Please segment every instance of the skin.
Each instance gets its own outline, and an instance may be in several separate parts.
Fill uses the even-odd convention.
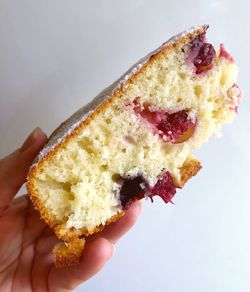
[[[34,158],[47,141],[47,137],[40,128],[36,128],[25,141],[21,147],[11,154],[0,161],[0,289],[2,292],[7,291],[54,291],[71,291],[79,285],[95,275],[114,254],[114,245],[135,223],[141,209],[140,202],[135,202],[126,213],[124,217],[106,227],[103,231],[88,238],[79,265],[61,269],[56,269],[54,265],[54,258],[52,253],[52,249],[58,240],[53,233],[39,217],[39,215],[34,209],[27,195],[14,198],[19,189],[25,181],[30,166]]]

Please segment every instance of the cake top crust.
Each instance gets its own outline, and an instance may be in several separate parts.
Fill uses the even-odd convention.
[[[153,56],[160,52],[167,47],[177,42],[182,38],[186,36],[195,32],[199,32],[200,33],[204,32],[208,29],[208,25],[201,25],[203,26],[193,27],[174,36],[165,42],[159,47],[151,52],[141,59],[131,67],[117,80],[112,84],[99,93],[93,100],[81,108],[60,125],[51,135],[47,143],[37,156],[32,164],[31,168],[37,165],[37,163],[45,157],[51,151],[62,141],[69,135],[84,121],[89,117],[97,110],[99,106],[109,100],[115,92],[124,86],[123,91],[127,88],[128,84],[125,82],[130,79],[132,75],[138,72],[150,59]]]

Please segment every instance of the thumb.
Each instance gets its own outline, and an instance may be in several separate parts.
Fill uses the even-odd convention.
[[[20,188],[25,181],[29,168],[32,162],[39,151],[44,145],[47,141],[47,137],[40,128],[36,128],[27,138],[21,147],[6,157],[0,160],[0,210],[5,209],[9,204]]]

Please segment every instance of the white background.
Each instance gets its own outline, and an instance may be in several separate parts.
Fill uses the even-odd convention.
[[[249,161],[250,125],[249,78],[250,30],[249,1],[155,1],[130,0],[124,1],[42,0],[0,0],[0,156],[4,155],[20,145],[28,133],[36,126],[40,126],[49,134],[62,121],[113,81],[138,59],[156,47],[174,34],[197,24],[210,23],[208,37],[214,44],[225,43],[237,60],[240,70],[239,83],[245,93],[238,115],[233,124],[222,127],[224,135],[221,139],[213,139],[201,149],[197,151],[197,155],[202,162],[203,168],[199,175],[190,181],[184,190],[179,191],[174,200],[175,205],[165,205],[160,199],[156,199],[154,205],[148,201],[144,202],[144,210],[135,228],[119,242],[115,256],[100,273],[82,286],[76,291],[107,292],[184,292],[250,292],[250,199],[249,184],[250,180]]]

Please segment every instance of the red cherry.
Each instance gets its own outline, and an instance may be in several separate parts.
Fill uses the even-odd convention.
[[[184,110],[171,114],[167,114],[163,120],[160,123],[157,128],[162,132],[162,137],[166,136],[168,141],[170,141],[173,143],[180,143],[186,140],[192,135],[193,131],[190,131],[190,129],[194,130],[195,124],[191,120],[188,115],[188,112]],[[191,135],[186,135],[189,131]],[[185,135],[185,139],[183,139],[184,137]]]
[[[195,38],[190,44],[190,51],[189,49],[187,60],[192,63],[195,67],[196,69],[195,74],[199,74],[208,70],[212,68],[216,55],[215,49],[214,48],[212,44],[208,43],[205,42],[205,34],[203,33]]]
[[[173,198],[176,192],[176,188],[174,184],[173,180],[169,172],[167,171],[157,182],[153,188],[149,191],[149,196],[152,202],[153,202],[153,198],[152,197],[157,195],[161,197],[165,203],[172,202],[172,198]]]
[[[196,124],[196,119],[195,121],[190,119],[188,110],[184,110],[173,113],[169,113],[161,111],[151,111],[147,105],[144,105],[141,111],[140,105],[136,102],[134,109],[136,114],[140,116],[141,118],[152,126],[152,131],[159,134],[160,138],[161,136],[165,142],[177,143],[181,143],[185,141],[192,136],[194,132]]]

